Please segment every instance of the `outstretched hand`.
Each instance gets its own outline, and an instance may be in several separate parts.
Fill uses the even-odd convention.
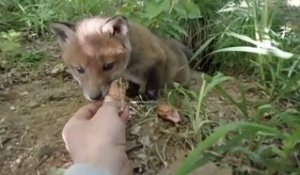
[[[64,128],[62,134],[66,147],[74,163],[86,163],[98,168],[106,169],[113,174],[124,175],[132,174],[132,167],[128,159],[125,149],[126,140],[125,133],[126,125],[129,114],[128,106],[123,111],[119,111],[117,103],[109,96],[107,96],[102,103],[100,102],[88,104],[79,109],[67,123]]]

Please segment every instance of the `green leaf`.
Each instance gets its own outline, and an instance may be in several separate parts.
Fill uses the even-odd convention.
[[[153,0],[152,2],[148,4],[145,10],[145,14],[144,15],[145,17],[150,19],[150,20],[156,17],[161,13],[163,12],[163,8],[161,8],[161,7],[157,2],[156,4]]]
[[[186,16],[191,19],[195,18],[199,18],[201,17],[201,13],[199,7],[191,0],[183,0],[182,2],[187,15]]]
[[[175,12],[179,14],[179,16],[183,17],[187,16],[187,13],[183,6],[179,5],[173,7],[175,11]]]
[[[169,12],[172,7],[172,0],[163,0],[161,4],[161,8],[162,7],[164,11],[168,11]]]
[[[201,14],[199,7],[195,4],[196,3],[191,2],[189,7],[188,18],[192,19],[194,18],[198,18],[202,17]]]
[[[145,15],[144,16],[150,19],[150,20],[156,17],[165,11],[169,11],[169,10],[171,7],[171,0],[164,0],[160,2],[157,2],[153,1],[149,3],[146,7],[145,11]]]

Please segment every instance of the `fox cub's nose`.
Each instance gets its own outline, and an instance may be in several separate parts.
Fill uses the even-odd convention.
[[[99,94],[92,96],[90,96],[90,99],[94,101],[97,101],[102,99],[103,98],[102,93],[99,93]]]

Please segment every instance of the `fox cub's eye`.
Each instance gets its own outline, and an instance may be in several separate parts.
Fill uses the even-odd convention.
[[[83,74],[85,72],[84,68],[80,67],[74,67],[79,74]]]
[[[112,63],[108,63],[110,64],[105,64],[103,65],[103,69],[104,71],[108,71],[112,69],[114,64]]]

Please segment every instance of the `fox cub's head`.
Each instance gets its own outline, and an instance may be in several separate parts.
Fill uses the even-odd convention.
[[[100,100],[107,94],[112,81],[120,77],[128,65],[131,48],[128,33],[128,22],[123,16],[116,16],[111,18],[104,18],[96,17],[85,19],[74,25],[62,22],[52,23],[50,27],[55,34],[62,51],[62,57],[65,63],[68,67],[73,76],[79,83],[82,88],[84,96],[89,100],[95,101]]]

